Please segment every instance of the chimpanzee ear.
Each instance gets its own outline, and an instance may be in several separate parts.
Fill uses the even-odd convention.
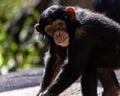
[[[67,6],[66,11],[71,17],[71,19],[74,19],[75,17],[75,11],[72,7],[68,7]]]
[[[39,24],[35,24],[34,27],[35,30],[39,32],[40,32],[40,28]]]

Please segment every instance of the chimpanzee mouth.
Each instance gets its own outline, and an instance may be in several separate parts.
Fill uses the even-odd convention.
[[[57,30],[54,35],[53,38],[54,36],[54,40],[56,44],[64,47],[69,45],[69,36],[67,32],[63,30]]]
[[[58,43],[62,43],[66,41],[69,41],[69,37],[68,36],[66,37],[61,41],[58,41]]]
[[[67,47],[69,44],[69,38],[65,38],[67,39],[62,42],[57,45],[59,45],[63,47]]]

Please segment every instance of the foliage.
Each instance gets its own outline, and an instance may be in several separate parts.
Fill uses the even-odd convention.
[[[33,67],[36,67],[41,65],[39,64],[43,62],[40,58],[40,49],[45,45],[41,42],[37,42],[40,40],[36,39],[37,34],[29,36],[29,31],[30,27],[31,29],[31,31],[34,31],[33,26],[32,29],[30,26],[32,23],[32,27],[33,25],[34,27],[33,20],[34,22],[33,17],[30,17],[25,21],[24,26],[21,32],[19,37],[21,42],[19,43],[21,44],[16,44],[8,35],[6,31],[7,29],[7,27],[17,15],[23,7],[27,7],[32,6],[34,0],[0,0],[0,74],[4,74],[10,71],[13,71],[25,68],[26,69]],[[35,12],[34,15],[34,19],[36,18],[40,18],[37,16],[39,16],[38,12]]]

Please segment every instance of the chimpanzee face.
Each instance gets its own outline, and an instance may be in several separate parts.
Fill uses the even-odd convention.
[[[56,44],[65,47],[63,46],[68,46],[69,44],[69,36],[67,31],[67,27],[65,21],[58,19],[53,22],[53,23],[46,26],[45,25],[45,29],[44,29],[46,33],[54,39],[54,41]]]
[[[56,44],[60,46],[65,47],[69,45],[69,37],[70,37],[68,33],[67,27],[68,23],[72,20],[73,16],[74,15],[75,15],[74,11],[72,8],[72,12],[71,14],[71,10],[69,7],[70,11],[70,13],[68,9],[68,12],[64,7],[60,7],[56,9],[56,4],[54,8],[54,6],[51,8],[49,8],[42,13],[41,16],[39,23],[40,24],[35,25],[35,29],[43,34],[53,38],[55,43]]]

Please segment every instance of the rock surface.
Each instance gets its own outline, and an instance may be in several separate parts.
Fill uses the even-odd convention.
[[[35,69],[28,70],[17,72],[11,73],[7,75],[3,76],[0,76],[0,96],[36,96],[37,93],[39,89],[39,85],[41,81],[42,74],[43,68],[39,68]],[[81,94],[81,90],[80,83],[78,82],[76,82],[72,85],[62,93],[61,94],[60,96],[82,96]],[[103,88],[102,90],[102,86],[101,88],[100,83],[98,89],[98,93],[99,95],[97,96],[101,96]],[[119,81],[120,79],[120,71],[116,71],[116,74]]]
[[[36,96],[37,91],[38,93],[39,88],[37,85],[36,87],[32,87],[19,89],[11,91],[4,92],[0,93],[0,96]],[[81,93],[80,84],[78,83],[74,83],[72,86],[67,89],[62,93],[61,94],[60,96],[82,96]],[[99,91],[99,96],[101,96],[102,90],[103,89],[99,87],[98,90],[99,90],[98,93]]]

